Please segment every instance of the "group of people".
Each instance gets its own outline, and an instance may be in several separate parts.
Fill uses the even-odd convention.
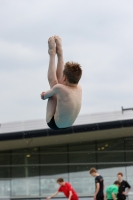
[[[120,171],[117,175],[117,180],[111,185],[106,188],[105,193],[104,192],[105,187],[104,182],[104,180],[102,176],[98,174],[97,170],[95,168],[91,168],[90,170],[90,174],[94,177],[95,177],[95,182],[96,188],[95,192],[94,197],[95,200],[125,200],[127,195],[128,195],[129,190],[130,192],[131,187],[127,181],[123,180],[123,173],[121,172]]]
[[[126,200],[126,197],[131,188],[131,187],[127,181],[123,180],[123,175],[120,171],[117,175],[118,179],[111,185],[106,188],[105,193],[104,192],[105,187],[104,182],[104,180],[102,176],[98,174],[97,170],[95,168],[91,168],[89,172],[94,178],[95,176],[95,187],[94,200]],[[45,200],[48,200],[55,196],[60,192],[63,192],[64,194],[68,199],[69,200],[78,200],[78,196],[76,192],[72,187],[70,183],[66,182],[61,178],[60,177],[57,181],[60,187],[59,188],[54,194],[46,198],[48,199]]]

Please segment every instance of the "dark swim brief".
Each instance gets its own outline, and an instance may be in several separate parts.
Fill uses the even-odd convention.
[[[65,128],[61,128],[57,127],[57,125],[55,123],[54,116],[53,116],[48,124],[47,122],[47,124],[51,129],[56,130],[60,130],[58,129],[62,130],[60,129],[66,129],[70,127]]]

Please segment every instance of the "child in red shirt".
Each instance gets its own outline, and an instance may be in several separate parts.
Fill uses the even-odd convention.
[[[69,200],[78,200],[78,196],[76,192],[74,190],[70,184],[71,183],[65,182],[64,181],[62,178],[59,178],[57,181],[57,182],[60,186],[57,192],[54,193],[54,194],[49,197],[47,197],[47,200],[48,200],[53,197],[57,195],[59,192],[63,192],[64,194],[68,199]]]

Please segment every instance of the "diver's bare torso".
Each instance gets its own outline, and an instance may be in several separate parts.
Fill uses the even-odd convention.
[[[82,90],[80,85],[74,86],[69,86],[61,84],[58,84],[58,93],[56,94],[57,100],[57,104],[55,113],[54,118],[56,125],[60,128],[68,127],[72,126],[72,125],[77,117],[80,111],[82,98]]]
[[[78,63],[72,62],[68,62],[64,65],[63,53],[62,46],[62,42],[60,37],[58,36],[53,36],[49,38],[48,43],[49,62],[48,73],[48,79],[50,87],[49,91],[43,92],[41,94],[41,99],[45,100],[48,99],[47,104],[46,117],[46,121],[48,125],[51,129],[56,130],[63,128],[67,128],[73,125],[74,121],[75,121],[80,111],[82,98],[82,90],[80,86],[78,83],[81,77],[82,73],[81,67]],[[57,53],[57,68],[56,66],[55,57]]]

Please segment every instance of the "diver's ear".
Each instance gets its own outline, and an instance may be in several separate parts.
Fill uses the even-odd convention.
[[[63,81],[66,81],[66,77],[67,76],[63,75]]]

